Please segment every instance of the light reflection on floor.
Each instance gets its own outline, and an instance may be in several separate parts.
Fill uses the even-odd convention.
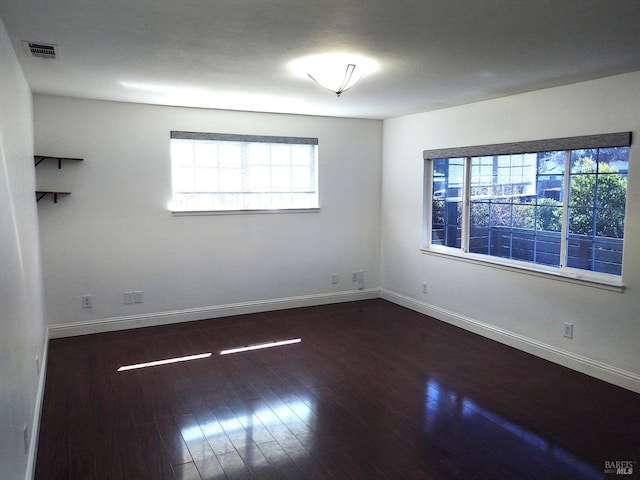
[[[211,455],[215,453],[234,451],[238,453],[248,468],[253,471],[258,470],[267,463],[274,464],[284,461],[295,460],[303,455],[308,455],[306,448],[290,448],[286,450],[274,444],[287,446],[287,442],[291,445],[293,435],[287,426],[294,426],[295,436],[310,433],[313,421],[308,399],[289,402],[273,409],[268,407],[257,409],[249,414],[239,414],[224,418],[217,418],[202,425],[193,425],[180,430],[190,455],[194,457]],[[223,465],[227,474],[233,474],[228,468],[244,469],[244,465],[240,463],[236,465],[225,464],[221,454],[218,458]],[[203,445],[203,434],[208,444]],[[225,478],[224,474],[219,478]]]
[[[478,460],[496,465],[509,464],[508,471],[516,471],[520,468],[523,477],[530,477],[532,471],[522,471],[524,465],[541,469],[546,472],[555,472],[562,478],[587,478],[602,479],[603,472],[576,457],[562,448],[535,434],[480,406],[470,399],[442,385],[434,379],[429,379],[426,385],[425,396],[425,416],[424,429],[434,443],[441,442],[448,446],[453,442],[459,445],[458,456],[454,460],[462,472],[476,470]]]

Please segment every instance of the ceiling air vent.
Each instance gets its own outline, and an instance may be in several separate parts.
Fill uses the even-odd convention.
[[[37,42],[23,41],[23,43],[29,56],[38,58],[57,59],[59,58],[58,50],[58,46],[54,44],[50,44]]]

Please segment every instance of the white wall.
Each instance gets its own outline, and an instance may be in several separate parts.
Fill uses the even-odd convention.
[[[48,317],[52,325],[198,308],[204,308],[203,317],[212,312],[206,307],[358,290],[351,280],[351,270],[365,269],[365,288],[379,287],[379,220],[382,121],[310,117],[153,106],[35,95],[34,99],[36,150],[38,154],[84,157],[83,163],[65,163],[60,171],[55,164],[38,166],[38,185],[72,190],[72,194],[55,204],[48,198],[39,203]],[[319,213],[302,213],[173,217],[166,208],[171,195],[169,131],[174,130],[312,137],[319,138],[319,181],[321,208]],[[143,290],[143,304],[123,305],[123,291]],[[82,309],[81,295],[93,295],[94,308]],[[339,285],[331,285],[331,273],[340,273]]]
[[[35,185],[33,159],[32,97],[28,86],[16,59],[4,26],[0,20],[0,314],[0,479],[23,479],[28,465],[23,443],[23,425],[27,425],[30,438],[33,431],[33,420],[38,382],[35,360],[36,354],[42,358],[44,342],[44,330],[41,263],[38,242],[38,223],[34,195]]]
[[[391,119],[384,122],[381,230],[382,287],[392,299],[451,322],[597,376],[640,391],[640,166],[640,76],[639,72],[443,110]],[[624,281],[626,288],[623,294],[453,260],[421,253],[423,190],[422,150],[615,132],[632,130],[634,138],[631,151],[624,253]],[[563,338],[563,322],[574,322],[574,340]],[[428,294],[422,294],[422,281],[428,281]]]

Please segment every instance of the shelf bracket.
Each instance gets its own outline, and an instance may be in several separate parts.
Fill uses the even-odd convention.
[[[61,169],[63,161],[81,161],[84,159],[80,158],[62,157],[56,156],[34,155],[34,162],[36,167],[45,160],[57,162],[58,169]],[[58,197],[61,195],[69,195],[71,192],[63,191],[50,191],[36,190],[35,194],[37,203],[49,194],[51,194],[54,203],[58,204]]]
[[[62,191],[35,191],[37,203],[38,202],[42,199],[48,194],[52,195],[53,201],[54,203],[58,203],[58,197],[61,195],[70,195],[70,192]]]
[[[55,157],[38,155],[34,155],[35,166],[37,167],[42,161],[47,160],[56,160],[58,165],[58,169],[61,169],[63,161],[63,160],[76,161],[80,161],[84,160],[81,158],[59,157]]]

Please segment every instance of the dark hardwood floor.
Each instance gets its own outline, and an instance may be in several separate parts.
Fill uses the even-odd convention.
[[[640,396],[381,300],[374,300],[51,340],[36,469],[36,479],[98,479],[121,480],[146,479],[498,479],[502,478],[547,479],[635,478],[638,474],[622,477],[605,473],[606,461],[640,461]],[[119,372],[120,366],[212,351],[210,358]],[[291,338],[302,338],[297,344],[220,356],[221,349]]]

